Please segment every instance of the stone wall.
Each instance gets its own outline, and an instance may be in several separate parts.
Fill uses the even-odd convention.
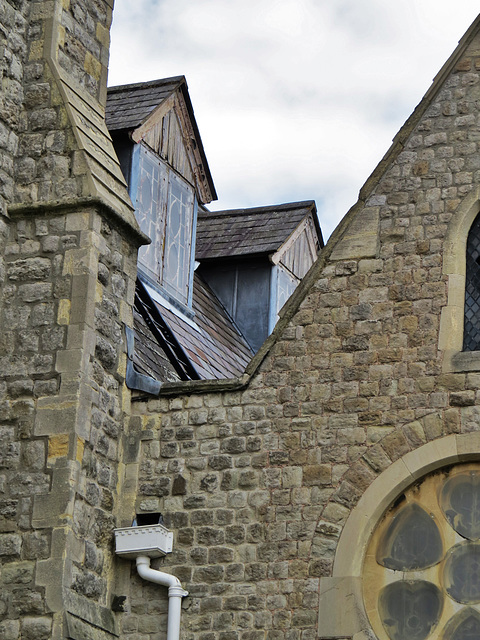
[[[0,626],[2,637],[16,639],[23,633],[47,638],[52,626],[51,615],[47,614],[43,589],[36,588],[35,579],[36,562],[50,556],[51,547],[50,531],[34,531],[31,520],[35,496],[49,492],[51,478],[45,465],[48,445],[47,438],[34,438],[35,401],[37,397],[55,395],[58,391],[58,375],[55,370],[55,350],[65,341],[65,329],[51,327],[55,316],[55,294],[53,280],[61,265],[55,253],[47,249],[47,232],[59,231],[58,226],[43,220],[36,223],[23,221],[9,227],[10,235],[5,248],[5,262],[6,282],[3,289],[1,322],[2,330],[0,363],[2,374],[1,447],[0,460],[1,495],[0,552],[2,562],[1,613],[4,620]],[[47,250],[39,256],[41,243]]]
[[[2,46],[2,90],[0,102],[0,192],[1,212],[6,213],[6,203],[13,199],[14,185],[14,158],[18,148],[18,137],[22,127],[23,83],[23,73],[27,52],[27,20],[29,9],[29,2],[10,2],[2,0],[0,4],[0,8],[3,19],[0,29]]]
[[[137,249],[143,239],[136,224],[120,170],[103,120],[112,2],[105,0],[82,2],[65,0],[29,1],[1,2],[3,70],[0,121],[1,247],[0,282],[0,432],[2,436],[0,456],[0,636],[8,640],[15,638],[110,638],[117,633],[111,605],[115,592],[111,541],[123,476],[121,472],[124,416],[129,413],[129,393],[124,384],[126,365],[124,325],[131,326]]]
[[[70,0],[63,3],[61,19],[61,32],[62,36],[59,45],[59,62],[62,68],[72,75],[78,85],[99,101],[105,104],[110,37],[109,32],[112,18],[113,0]]]
[[[463,368],[443,356],[462,334],[462,324],[451,323],[446,335],[441,311],[463,300],[461,269],[452,278],[445,266],[445,256],[454,254],[464,266],[465,240],[469,225],[480,209],[479,117],[480,79],[480,38],[477,34],[462,55],[449,62],[361,194],[361,198],[334,235],[263,353],[264,359],[244,390],[195,393],[192,385],[175,396],[135,403],[130,428],[141,444],[136,511],[160,511],[175,534],[174,553],[155,563],[178,576],[191,596],[184,601],[183,637],[205,640],[262,639],[293,640],[317,637],[320,582],[329,583],[343,526],[369,486],[400,459],[430,442],[452,442],[447,436],[478,431],[480,364],[473,355]],[[123,620],[125,637],[153,639],[165,623],[165,594],[133,577],[130,614]],[[328,622],[320,620],[319,637],[372,637],[367,624],[347,632],[341,628],[353,592],[345,590]],[[441,444],[435,452],[441,465]]]
[[[113,633],[115,626],[110,607],[114,589],[111,567],[111,543],[115,517],[124,414],[130,408],[124,392],[125,354],[122,323],[130,324],[136,267],[136,249],[94,210],[74,213],[30,217],[11,221],[5,255],[6,284],[3,291],[1,367],[3,396],[1,416],[2,449],[0,453],[1,489],[0,554],[2,561],[0,631],[6,639],[19,637],[19,628],[26,637],[49,637],[54,623],[54,637],[63,637],[63,609],[72,614],[67,620],[68,638],[86,637],[85,625],[93,624]]]

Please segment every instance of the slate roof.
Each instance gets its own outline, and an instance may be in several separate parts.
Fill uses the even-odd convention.
[[[200,160],[210,192],[211,198],[205,201],[217,200],[216,192],[192,105],[185,76],[176,76],[164,79],[158,79],[154,81],[109,87],[107,91],[107,100],[105,117],[108,130],[112,133],[123,131],[133,131],[145,123],[161,104],[177,91],[181,92],[192,130],[196,151],[199,155]]]
[[[182,85],[187,85],[184,75],[142,83],[108,87],[108,98],[106,108],[106,121],[109,131],[128,130],[133,130],[140,126],[160,104],[164,102],[172,93]]]
[[[278,250],[307,215],[312,215],[322,247],[323,243],[322,235],[316,214],[315,201],[310,201],[299,202],[251,208],[211,212],[204,210],[199,210],[198,217],[196,243],[196,260],[202,260],[271,254]]]
[[[225,379],[241,375],[254,354],[215,295],[199,275],[194,274],[193,309],[195,316],[193,322],[189,322],[181,315],[175,313],[157,301],[152,300],[185,352],[201,379]],[[161,381],[172,381],[179,378],[167,360],[161,348],[153,338],[147,326],[139,314],[134,315],[134,325],[136,337],[134,363],[137,371]]]

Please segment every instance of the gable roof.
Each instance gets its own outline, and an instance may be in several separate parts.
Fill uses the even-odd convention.
[[[209,202],[217,199],[217,195],[194,114],[186,80],[184,76],[176,76],[170,78],[153,80],[149,82],[138,83],[109,87],[108,91],[105,117],[108,129],[111,133],[123,131],[127,131],[135,142],[139,142],[151,124],[153,126],[157,114],[167,107],[171,109],[175,107],[175,95],[180,99],[179,114],[183,123],[185,141],[195,159],[193,168],[194,172],[201,166],[200,192],[204,181],[208,187],[208,197],[204,197],[203,202]]]
[[[176,91],[186,81],[184,75],[147,82],[108,87],[108,99],[106,107],[106,118],[107,126],[110,131],[127,130],[134,130],[144,123],[154,110]]]
[[[268,255],[277,251],[306,217],[311,216],[315,226],[321,247],[323,247],[323,239],[316,213],[315,201],[304,201],[270,206],[212,212],[199,209],[196,242],[196,259],[203,260],[231,257]]]
[[[476,37],[480,36],[480,14],[460,40],[457,47],[437,74],[423,98],[394,138],[390,147],[361,188],[357,202],[351,207],[333,232],[314,266],[305,277],[282,309],[275,329],[249,363],[244,375],[234,380],[220,380],[214,385],[207,386],[201,381],[186,383],[169,383],[161,390],[166,394],[190,393],[201,392],[205,389],[219,391],[226,389],[243,390],[252,379],[262,363],[295,315],[301,304],[311,291],[331,257],[353,229],[353,235],[362,233],[362,228],[355,229],[355,223],[359,220],[359,227],[363,221],[357,215],[364,209],[369,198],[389,168],[403,151],[409,138],[448,79]],[[377,227],[374,232],[379,233]]]

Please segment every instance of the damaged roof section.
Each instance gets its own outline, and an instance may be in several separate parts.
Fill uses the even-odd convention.
[[[151,302],[150,314],[159,313],[168,329],[174,336],[181,348],[182,353],[188,358],[190,369],[185,368],[183,376],[173,359],[182,357],[173,351],[167,354],[136,305],[134,310],[135,348],[134,364],[137,371],[161,381],[170,381],[196,379],[219,379],[232,378],[242,374],[253,355],[253,352],[215,295],[201,278],[195,273],[193,295],[193,318],[180,313],[169,305],[147,285],[145,289],[149,293]],[[168,336],[160,329],[168,341]],[[191,373],[192,368],[197,375]]]
[[[109,87],[108,92],[108,99],[106,107],[106,120],[109,131],[127,130],[134,131],[144,124],[151,114],[157,109],[180,87],[186,82],[185,76],[177,76],[148,82]]]
[[[160,313],[169,331],[173,333],[197,375],[179,374],[175,362],[167,356],[140,314],[135,313],[136,349],[134,362],[138,371],[164,381],[188,379],[226,379],[240,376],[253,356],[275,325],[278,311],[315,260],[323,243],[316,216],[315,202],[309,201],[250,209],[215,212],[199,211],[197,226],[196,260],[200,263],[194,276],[193,291],[192,317],[186,316],[170,305],[147,284],[146,289],[149,293],[154,310]],[[279,284],[287,289],[283,299],[279,292]]]

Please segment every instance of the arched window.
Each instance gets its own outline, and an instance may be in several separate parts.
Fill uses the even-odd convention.
[[[395,501],[373,534],[365,559],[363,588],[365,608],[378,640],[472,640],[480,637],[480,465],[466,463],[436,471],[409,488]]]
[[[465,293],[464,326],[463,345],[463,351],[476,351],[480,350],[480,215],[478,215],[474,221],[470,229],[467,240],[466,251],[466,270]]]

